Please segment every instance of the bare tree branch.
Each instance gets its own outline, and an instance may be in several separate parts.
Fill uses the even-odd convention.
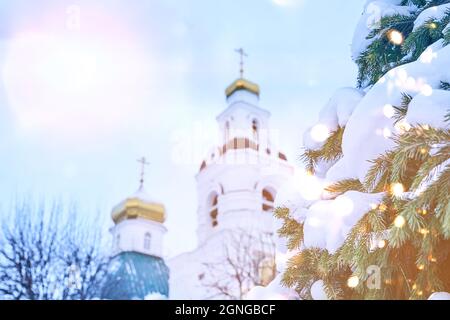
[[[226,238],[223,248],[223,257],[217,261],[205,263],[203,264],[205,272],[201,278],[202,285],[207,290],[210,295],[209,299],[217,299],[242,300],[247,292],[256,286],[266,285],[275,277],[275,244],[273,238],[273,234],[257,232],[253,232],[249,230],[237,230],[229,233]]]
[[[48,209],[43,203],[34,208],[30,201],[24,201],[16,204],[9,214],[2,214],[2,232],[0,236],[0,298],[5,299],[45,300],[62,299],[91,299],[96,297],[105,273],[109,257],[102,251],[101,238],[101,229],[93,223],[88,223],[80,218],[80,213],[75,209],[66,212],[61,204],[55,203]]]

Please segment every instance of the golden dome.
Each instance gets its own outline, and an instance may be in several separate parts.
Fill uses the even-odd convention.
[[[231,96],[234,92],[241,90],[246,90],[257,95],[258,97],[260,94],[260,89],[258,85],[247,80],[242,78],[240,78],[233,82],[226,90],[226,96],[227,98]]]
[[[152,201],[144,191],[141,188],[139,191],[122,202],[113,208],[111,215],[113,220],[116,224],[124,220],[128,220],[141,218],[142,219],[154,221],[160,223],[164,223],[166,218],[165,213],[165,207],[161,204]]]

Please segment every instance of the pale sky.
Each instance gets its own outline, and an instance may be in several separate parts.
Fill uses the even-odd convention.
[[[167,211],[166,255],[171,256],[196,247],[197,201],[195,179],[202,157],[212,144],[216,116],[226,107],[224,90],[239,74],[238,57],[233,49],[243,46],[248,53],[245,76],[261,86],[261,106],[272,112],[271,127],[279,132],[281,147],[293,164],[298,165],[303,131],[317,119],[318,112],[337,88],[356,85],[356,67],[350,57],[350,46],[354,29],[362,11],[365,0],[88,0],[57,1],[53,0],[0,0],[0,206],[5,213],[14,198],[26,195],[48,199],[66,199],[79,204],[87,215],[99,209],[108,225],[111,207],[137,190],[140,170],[135,159],[146,156],[151,164],[146,173],[146,189],[154,199],[165,204]]]

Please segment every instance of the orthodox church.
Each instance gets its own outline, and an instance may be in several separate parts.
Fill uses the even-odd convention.
[[[111,215],[115,225],[111,230],[113,238],[113,257],[109,267],[107,279],[102,289],[102,298],[114,300],[130,300],[134,299],[141,300],[156,297],[169,297],[169,270],[163,259],[163,237],[167,230],[164,225],[166,217],[164,206],[151,198],[144,189],[144,170],[142,170],[141,184],[137,192],[121,202],[113,208]],[[143,169],[146,163],[142,158]]]
[[[242,293],[252,288],[255,283],[241,279],[239,284],[226,282],[226,276],[230,277],[230,268],[242,269],[242,273],[253,273],[243,267],[226,263],[236,260],[250,266],[267,285],[275,276],[275,244],[277,225],[273,213],[275,197],[280,189],[294,174],[294,169],[288,162],[286,157],[271,140],[270,113],[259,106],[260,87],[243,77],[242,59],[245,54],[241,48],[241,76],[225,90],[227,107],[217,118],[221,144],[214,147],[201,164],[196,178],[198,198],[197,229],[198,246],[196,250],[182,254],[165,262],[162,256],[165,214],[164,206],[150,198],[144,190],[142,177],[139,190],[112,209],[112,218],[115,224],[111,231],[114,239],[113,257],[107,282],[103,290],[103,297],[109,299],[143,299],[150,294],[163,296],[172,299],[221,299],[233,297],[242,298]],[[241,275],[231,273],[231,278],[237,278]],[[246,252],[239,252],[244,247]],[[251,245],[246,247],[244,242]]]
[[[167,262],[171,271],[170,280],[170,299],[206,299],[240,297],[239,293],[243,288],[237,288],[235,283],[220,283],[219,279],[231,274],[223,264],[233,260],[245,260],[247,255],[257,256],[262,254],[266,257],[272,256],[272,265],[266,266],[270,271],[275,269],[274,249],[268,244],[275,241],[277,226],[273,215],[274,201],[278,190],[294,175],[294,169],[288,162],[285,155],[271,142],[270,125],[270,113],[259,106],[260,90],[258,85],[243,78],[241,59],[241,77],[232,83],[225,91],[227,107],[217,118],[222,144],[214,147],[206,159],[202,162],[196,178],[198,197],[198,226],[197,231],[198,247],[195,251],[183,254]],[[239,253],[247,239],[264,239],[251,248],[245,248],[246,252]],[[274,275],[268,272],[266,282],[271,281]],[[243,232],[252,236],[234,236]],[[243,266],[234,266],[230,263],[229,268],[243,268]],[[207,279],[208,276],[216,279]]]

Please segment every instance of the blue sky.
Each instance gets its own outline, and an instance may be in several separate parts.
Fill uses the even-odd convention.
[[[354,29],[362,11],[365,0],[329,0],[323,1],[301,0],[146,0],[80,0],[64,1],[0,0],[0,175],[0,207],[7,209],[15,197],[27,195],[49,199],[62,198],[77,202],[87,215],[99,209],[107,223],[111,207],[137,189],[139,172],[136,159],[145,155],[151,163],[146,176],[146,188],[153,198],[164,203],[168,214],[167,255],[172,255],[194,248],[196,243],[197,204],[195,177],[203,153],[211,142],[208,133],[214,130],[215,118],[225,107],[224,89],[238,76],[238,58],[233,49],[243,46],[249,55],[246,64],[246,77],[262,86],[261,106],[272,112],[272,129],[279,131],[281,147],[293,163],[299,165],[302,131],[316,120],[319,110],[338,87],[355,85],[356,68],[350,57],[350,46]]]

